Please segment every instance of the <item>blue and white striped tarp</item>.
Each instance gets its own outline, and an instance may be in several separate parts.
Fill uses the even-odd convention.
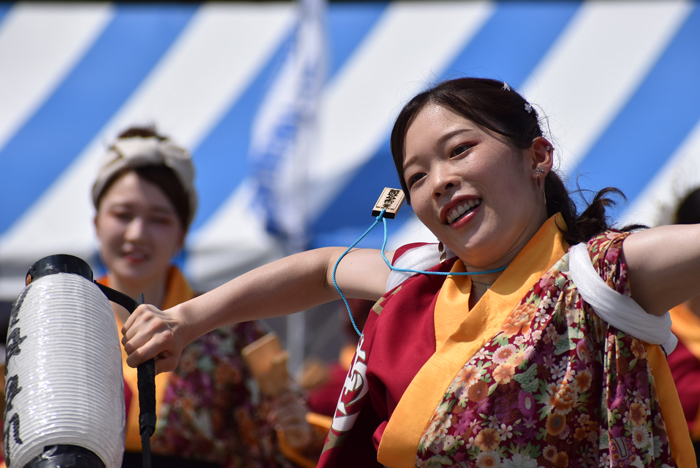
[[[318,117],[318,146],[310,153],[308,179],[311,188],[312,246],[350,244],[372,221],[370,210],[384,186],[398,186],[388,148],[388,133],[401,105],[429,83],[464,75],[491,77],[508,82],[547,114],[561,173],[593,190],[612,185],[621,188],[631,201],[616,212],[623,221],[658,222],[661,205],[667,205],[700,180],[700,3],[691,1],[411,2],[330,3],[327,8],[328,70]],[[183,258],[185,271],[197,287],[208,288],[280,254],[280,244],[267,233],[252,204],[249,163],[250,131],[256,112],[283,61],[295,28],[295,6],[289,3],[227,4],[0,3],[0,298],[11,301],[19,291],[28,266],[43,255],[64,252],[95,260],[95,247],[89,191],[102,150],[119,131],[134,123],[156,123],[159,130],[194,152],[201,203]],[[390,225],[391,245],[429,237],[406,208]],[[379,247],[381,233],[377,229],[364,245]]]

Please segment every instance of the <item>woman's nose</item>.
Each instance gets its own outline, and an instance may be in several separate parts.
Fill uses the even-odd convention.
[[[442,196],[460,183],[455,173],[450,170],[449,166],[445,164],[442,164],[432,169],[433,189],[433,197],[438,198]]]
[[[126,240],[139,240],[143,238],[145,234],[145,224],[144,220],[140,217],[134,217],[129,223],[126,230],[125,235]]]

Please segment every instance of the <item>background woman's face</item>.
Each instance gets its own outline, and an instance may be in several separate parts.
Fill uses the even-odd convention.
[[[158,280],[165,272],[173,257],[183,246],[185,233],[172,204],[159,187],[141,178],[135,172],[129,172],[114,182],[102,198],[95,220],[96,232],[101,245],[101,257],[110,273],[123,282],[148,282]]]
[[[408,129],[405,137],[404,178],[408,186],[414,210],[419,219],[446,245],[470,266],[484,268],[496,267],[509,262],[528,241],[546,219],[546,212],[541,190],[537,188],[531,150],[517,150],[507,143],[503,137],[481,127],[443,106],[429,104],[418,113]]]

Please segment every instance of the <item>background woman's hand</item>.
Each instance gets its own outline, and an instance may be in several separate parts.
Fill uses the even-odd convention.
[[[138,307],[125,323],[122,332],[123,336],[122,343],[128,356],[127,363],[130,367],[135,367],[151,358],[155,358],[156,373],[171,371],[177,367],[181,353],[186,343],[182,336],[182,330],[181,321],[178,317],[178,306],[162,311],[152,305],[146,304]]]
[[[272,410],[270,416],[271,421],[274,427],[283,433],[288,444],[295,449],[304,449],[312,442],[312,430],[310,425],[306,419],[306,415],[308,408],[300,396],[291,390],[287,389],[272,398]]]

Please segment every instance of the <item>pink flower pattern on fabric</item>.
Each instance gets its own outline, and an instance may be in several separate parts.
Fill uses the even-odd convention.
[[[179,366],[170,377],[156,431],[152,439],[152,453],[172,455],[219,464],[223,467],[289,467],[293,466],[279,453],[275,432],[268,420],[270,408],[269,402],[260,396],[256,385],[241,356],[241,349],[266,334],[256,322],[246,322],[230,327],[220,328],[197,339],[183,350]]]
[[[674,466],[650,368],[641,342],[607,325],[583,301],[568,276],[568,253],[544,275],[503,323],[501,331],[478,353],[469,360],[449,387],[421,439],[416,460],[417,467],[463,466],[513,468],[626,466],[647,467]],[[627,234],[611,231],[595,237],[588,242],[589,253],[595,268],[608,285],[623,294],[630,295],[626,270],[620,254],[622,243]]]

